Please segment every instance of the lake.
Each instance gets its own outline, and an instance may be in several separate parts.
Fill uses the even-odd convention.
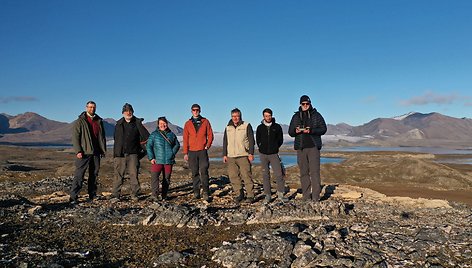
[[[323,151],[332,152],[359,152],[382,151],[390,151],[411,152],[419,153],[442,154],[472,154],[472,148],[457,149],[453,149],[436,147],[372,147],[361,146],[357,147],[351,147],[329,148],[323,148]]]
[[[280,156],[285,167],[288,167],[297,165],[297,155],[295,154],[281,153],[278,155]],[[346,159],[342,158],[320,157],[322,158],[320,160],[321,164],[332,163],[340,163]],[[260,159],[258,155],[255,155],[255,158],[253,162],[255,164],[260,164]],[[210,161],[214,162],[218,161],[222,161],[222,157],[218,157],[220,158],[210,158]]]
[[[461,164],[472,165],[472,158],[466,158],[464,159],[444,159],[436,161],[439,163],[450,164]]]

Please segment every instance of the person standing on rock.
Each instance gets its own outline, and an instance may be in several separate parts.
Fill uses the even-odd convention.
[[[123,183],[126,170],[129,176],[131,187],[131,199],[135,201],[139,200],[140,188],[140,184],[138,178],[138,169],[141,151],[149,136],[149,133],[142,123],[143,119],[138,118],[134,116],[134,110],[131,104],[125,103],[122,109],[122,113],[123,117],[116,122],[114,136],[114,145],[113,154],[114,158],[115,178],[113,182],[113,188],[111,198],[119,199],[121,194],[121,190]]]
[[[264,201],[265,205],[271,201],[271,187],[270,168],[271,166],[276,179],[277,189],[277,197],[284,202],[289,200],[284,197],[285,187],[285,183],[283,178],[282,165],[281,160],[278,154],[280,146],[283,144],[283,132],[281,126],[275,122],[272,110],[267,108],[262,111],[263,119],[261,123],[257,128],[256,133],[256,142],[258,146],[260,154],[259,153],[262,168],[263,180],[263,185],[265,197]]]
[[[254,202],[254,185],[252,176],[251,163],[254,159],[254,135],[252,127],[249,123],[243,121],[241,112],[237,107],[231,111],[231,119],[225,129],[223,141],[223,162],[228,164],[228,173],[234,192],[236,195],[235,202],[238,203],[244,200],[244,194],[242,186],[242,182],[243,180],[247,196],[247,202],[252,203]]]
[[[89,173],[88,180],[88,190],[89,200],[91,201],[97,196],[97,179],[100,167],[100,159],[105,156],[106,150],[106,143],[105,132],[102,118],[96,114],[96,102],[90,101],[86,104],[85,111],[81,113],[76,121],[74,121],[72,129],[72,142],[74,151],[76,155],[75,166],[76,167],[69,200],[71,204],[78,204],[78,195],[82,187],[84,176],[87,169]]]
[[[205,201],[210,201],[209,180],[209,172],[208,174],[209,164],[208,150],[211,146],[213,141],[213,132],[209,120],[201,116],[201,109],[199,104],[193,104],[191,108],[192,117],[185,123],[183,131],[183,146],[184,160],[188,162],[190,170],[191,168],[192,175],[194,198],[199,200],[201,197],[200,192],[200,188],[202,188],[202,196]]]
[[[172,168],[175,163],[175,156],[180,148],[180,144],[176,136],[168,127],[168,120],[164,117],[158,117],[158,128],[150,135],[146,146],[148,158],[151,162],[151,200],[154,201],[166,199],[170,183]],[[159,178],[162,171],[163,173],[162,188],[161,195],[159,195]]]
[[[327,130],[326,124],[321,114],[312,106],[310,98],[306,95],[300,97],[300,106],[297,112],[292,117],[289,128],[289,134],[291,137],[295,137],[294,148],[297,152],[297,160],[300,171],[300,178],[303,200],[312,200],[318,203],[320,196],[321,189],[320,166],[320,151],[322,147],[322,143],[321,136],[325,134]]]

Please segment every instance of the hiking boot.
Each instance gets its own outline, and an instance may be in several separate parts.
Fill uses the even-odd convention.
[[[120,201],[120,198],[116,197],[111,197],[113,198],[109,198],[109,201],[112,203],[116,203]]]
[[[266,195],[264,199],[263,204],[269,204],[271,201],[271,196],[270,195]]]
[[[211,200],[208,194],[203,194],[203,200],[207,202],[211,202],[209,201]]]
[[[283,202],[287,202],[288,200],[288,198],[284,196],[284,193],[282,192],[277,192],[278,199]]]
[[[239,203],[244,200],[244,195],[242,194],[239,195],[234,198],[234,201],[237,203]]]
[[[199,200],[197,199],[201,199],[201,198],[200,194],[194,194],[194,199]]]
[[[247,197],[245,200],[246,203],[253,204],[255,202],[255,198],[253,197]]]
[[[118,195],[113,195],[113,194],[107,197],[109,198],[106,199],[110,200],[115,199],[120,199],[120,196]]]
[[[77,205],[78,203],[78,199],[76,198],[70,198],[69,200],[69,204],[72,205]]]

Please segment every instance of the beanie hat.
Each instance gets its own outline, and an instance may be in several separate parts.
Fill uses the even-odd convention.
[[[130,112],[134,113],[134,110],[131,104],[127,103],[126,102],[123,106],[122,111],[123,114],[125,111],[132,111]]]
[[[306,102],[311,103],[311,102],[310,98],[306,95],[304,95],[300,97],[300,104],[303,104],[301,103]]]
[[[193,104],[191,107],[191,109],[198,108],[200,111],[201,109],[201,108],[199,104]]]

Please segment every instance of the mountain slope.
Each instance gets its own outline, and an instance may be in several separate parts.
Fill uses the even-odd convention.
[[[462,118],[456,118],[436,113],[430,113],[426,114],[418,113],[412,113],[407,116],[400,119],[396,118],[378,118],[373,120],[368,123],[361,126],[354,127],[349,135],[356,136],[370,136],[382,139],[397,137],[398,138],[430,139],[453,140],[470,140],[472,131],[472,119]]]

